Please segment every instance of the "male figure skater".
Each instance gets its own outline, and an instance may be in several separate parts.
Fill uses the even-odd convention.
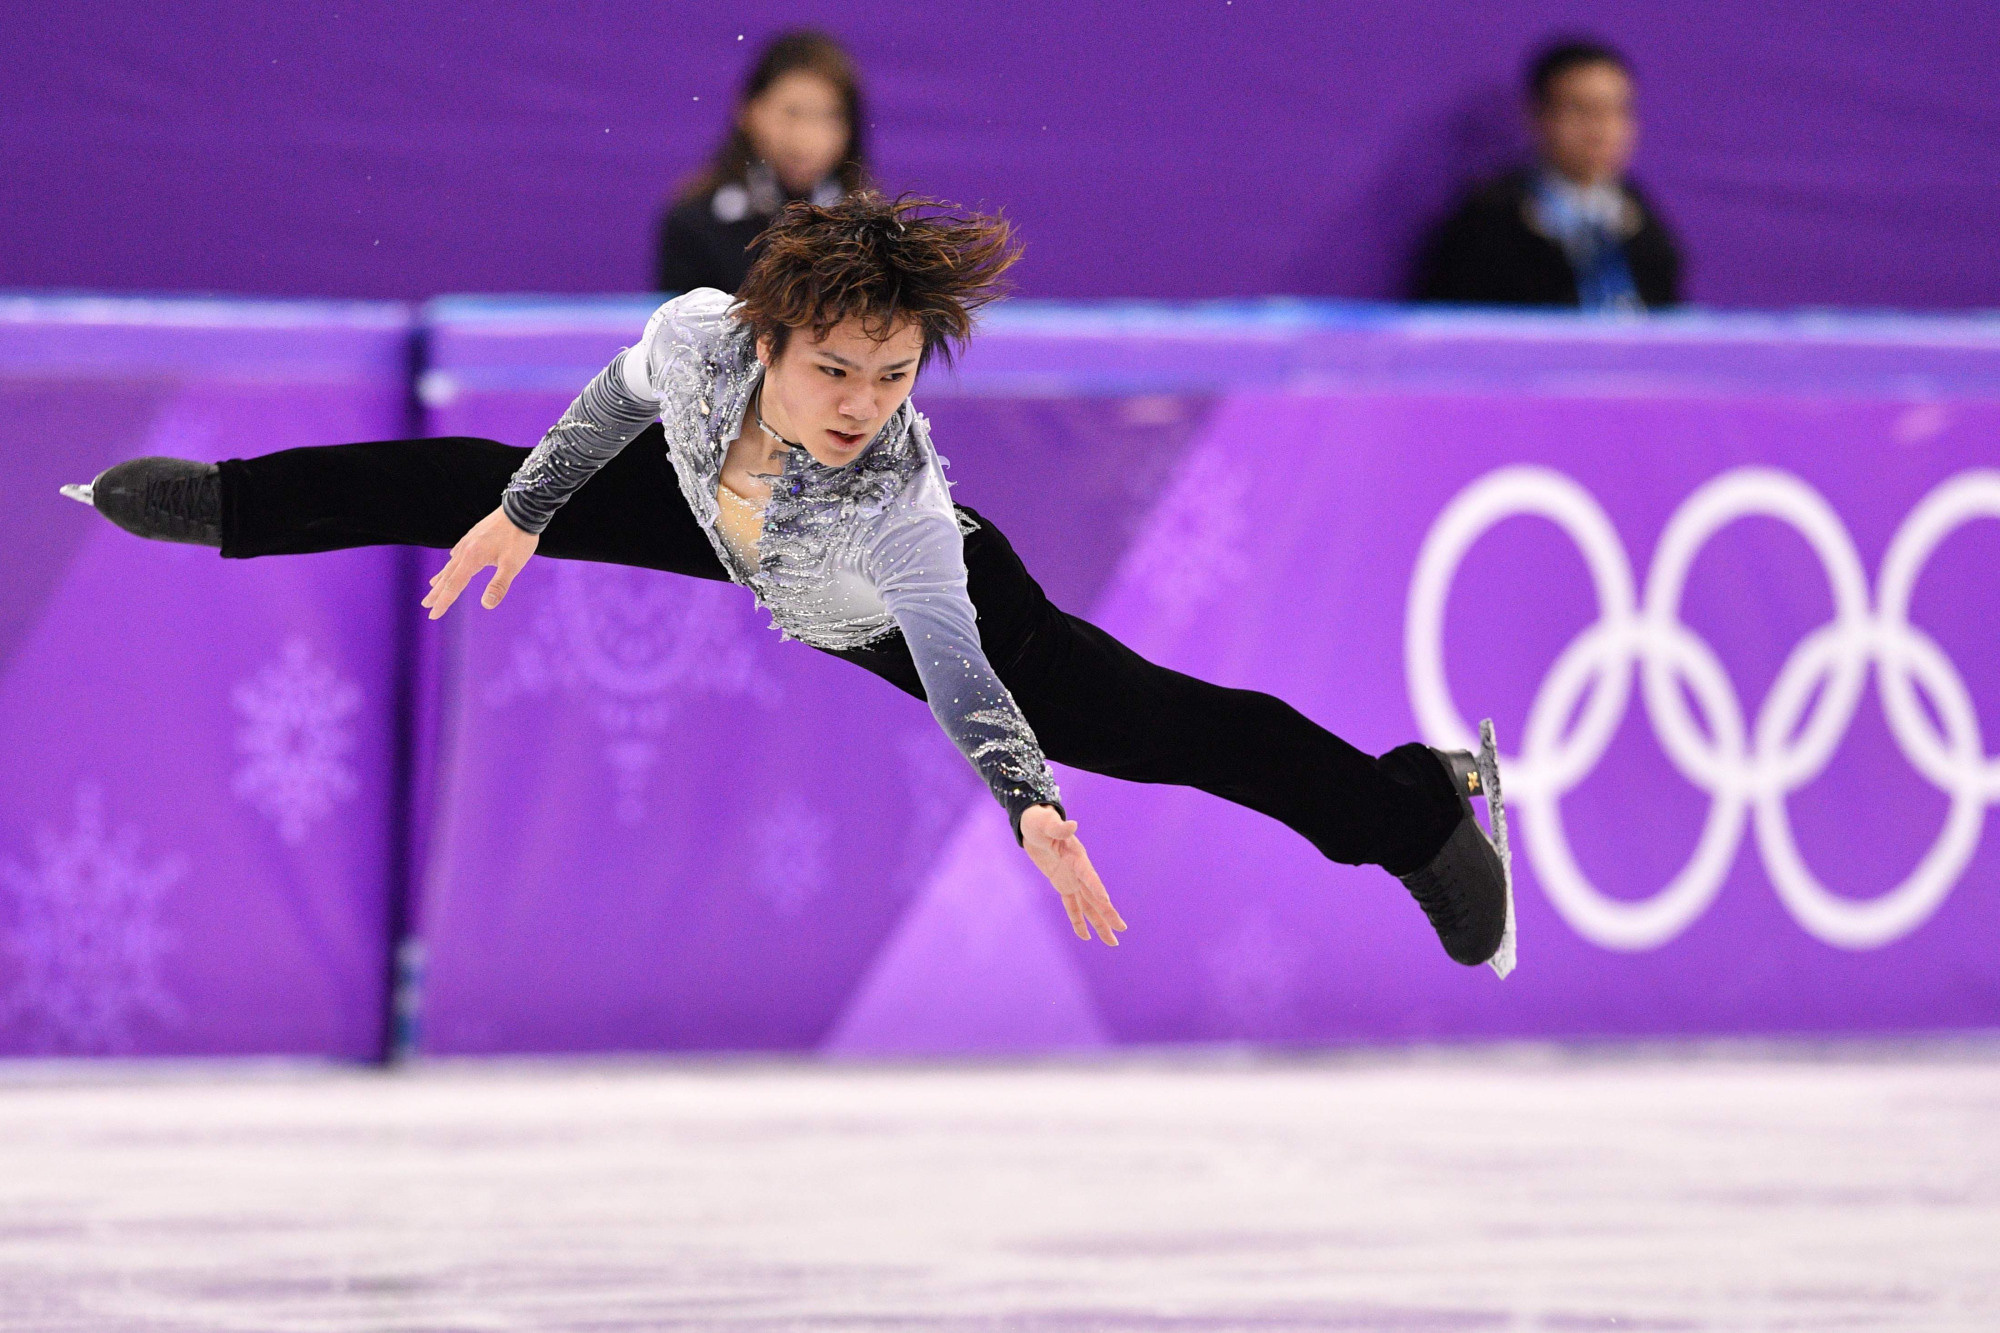
[[[444,438],[303,448],[213,465],[157,458],[128,461],[67,492],[139,536],[215,546],[232,559],[399,543],[452,550],[423,601],[433,619],[446,613],[479,570],[495,568],[480,601],[494,609],[534,554],[637,566],[744,584],[788,635],[872,671],[920,699],[989,785],[1026,853],[1059,892],[1076,935],[1115,945],[1124,926],[1066,813],[1045,757],[1127,780],[1190,785],[1282,820],[1336,862],[1381,865],[1403,880],[1458,963],[1511,965],[1509,885],[1503,864],[1471,815],[1472,761],[1413,743],[1372,758],[1267,694],[1216,686],[1150,663],[1096,627],[1053,606],[992,522],[951,501],[927,424],[909,398],[923,364],[960,349],[1018,253],[1004,220],[948,213],[930,202],[859,194],[829,206],[792,204],[768,232],[738,296],[698,289],[661,305],[638,341],[595,377],[532,452],[481,439]]]

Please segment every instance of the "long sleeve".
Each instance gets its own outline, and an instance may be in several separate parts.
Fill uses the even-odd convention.
[[[501,505],[510,520],[525,532],[543,532],[558,508],[601,467],[659,416],[660,402],[636,392],[628,379],[628,352],[623,352],[588,384],[515,473],[502,494]]]
[[[967,585],[961,534],[948,510],[908,508],[883,525],[866,556],[869,575],[907,642],[934,717],[1006,809],[1018,842],[1023,814],[1033,805],[1046,804],[1061,810],[1060,793],[1036,737],[1010,693],[999,680],[983,652]]]

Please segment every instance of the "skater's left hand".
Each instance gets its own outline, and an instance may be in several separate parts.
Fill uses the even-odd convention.
[[[1090,940],[1092,926],[1106,945],[1117,947],[1117,933],[1128,925],[1114,907],[1077,834],[1077,821],[1064,819],[1052,806],[1039,805],[1028,808],[1021,820],[1023,848],[1060,894],[1073,929],[1080,939]]]

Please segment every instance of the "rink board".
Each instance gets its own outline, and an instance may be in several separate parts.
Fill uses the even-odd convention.
[[[1496,718],[1515,812],[1523,961],[1507,983],[1447,964],[1402,890],[1377,872],[1330,865],[1282,827],[1198,793],[1059,775],[1133,932],[1118,952],[1076,944],[972,774],[914,699],[774,633],[738,588],[547,560],[531,567],[504,608],[426,624],[405,613],[436,553],[360,552],[246,563],[128,538],[53,493],[118,458],[158,452],[208,458],[409,432],[413,386],[429,429],[532,443],[587,378],[638,333],[650,301],[440,301],[420,320],[389,305],[10,297],[0,304],[0,439],[24,500],[0,621],[0,1053],[291,1053],[370,1057],[384,1048],[392,953],[409,923],[421,1050],[778,1049],[859,1052],[1023,1050],[1185,1040],[1309,1043],[1516,1035],[1865,1031],[1994,1026],[2000,1019],[1994,806],[2000,799],[2000,675],[1990,629],[1999,606],[2000,335],[1988,320],[1676,317],[1632,324],[1285,303],[1003,308],[955,375],[933,374],[918,394],[965,502],[1003,528],[1053,597],[1170,666],[1277,694],[1370,751]],[[410,336],[422,329],[429,363],[412,386]]]
[[[418,913],[426,954],[422,1045],[433,1051],[782,1047],[852,1052],[998,1050],[1205,1039],[1306,1043],[1427,1037],[1860,1030],[1989,1026],[2000,1020],[2000,842],[1983,827],[1999,796],[2000,666],[1990,648],[2000,557],[1989,469],[2000,456],[2000,332],[1980,320],[1683,318],[1634,324],[1274,304],[1011,309],[995,317],[956,377],[936,376],[917,393],[965,502],[999,522],[1054,597],[1164,663],[1232,685],[1270,690],[1370,751],[1454,729],[1421,700],[1441,678],[1465,723],[1496,717],[1516,807],[1522,965],[1508,982],[1448,964],[1402,889],[1379,872],[1330,865],[1283,827],[1207,796],[1061,772],[1065,794],[1133,931],[1116,953],[1075,943],[993,807],[915,701],[772,632],[738,589],[551,562],[519,583],[503,614],[466,616],[447,652]],[[431,429],[531,443],[585,379],[637,336],[649,303],[456,300],[433,306],[425,394]],[[1437,587],[1438,634],[1411,651],[1412,580],[1439,516],[1482,483],[1498,508]],[[1749,513],[1689,539],[1677,614],[1617,615],[1618,568],[1635,607],[1673,581],[1650,573],[1663,535],[1734,499]],[[1907,554],[1929,524],[1901,619],[1884,618],[1884,565],[1900,529]],[[1589,538],[1614,611],[1598,609],[1591,570],[1561,527],[1507,508],[1557,507]]]
[[[388,946],[401,886],[403,664],[414,623],[404,614],[407,556],[390,550],[260,562],[224,562],[210,549],[136,541],[56,493],[122,459],[154,453],[214,459],[306,444],[407,435],[410,312],[402,306],[295,302],[0,297],[0,451],[11,490],[8,574],[0,597],[0,953],[0,1055],[289,1053],[371,1058],[383,1049]]]

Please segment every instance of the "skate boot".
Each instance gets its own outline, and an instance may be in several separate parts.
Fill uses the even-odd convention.
[[[1400,877],[1431,921],[1450,957],[1468,967],[1487,962],[1502,979],[1512,970],[1515,960],[1515,930],[1510,855],[1493,725],[1489,718],[1482,722],[1480,753],[1431,751],[1453,785],[1461,810],[1461,818],[1442,848],[1427,865]],[[1470,799],[1474,794],[1485,798],[1493,832],[1490,840],[1473,815]]]
[[[145,457],[118,464],[101,473],[91,484],[62,486],[62,494],[92,507],[120,527],[143,538],[218,547],[222,545],[220,472],[215,465],[165,457]]]

